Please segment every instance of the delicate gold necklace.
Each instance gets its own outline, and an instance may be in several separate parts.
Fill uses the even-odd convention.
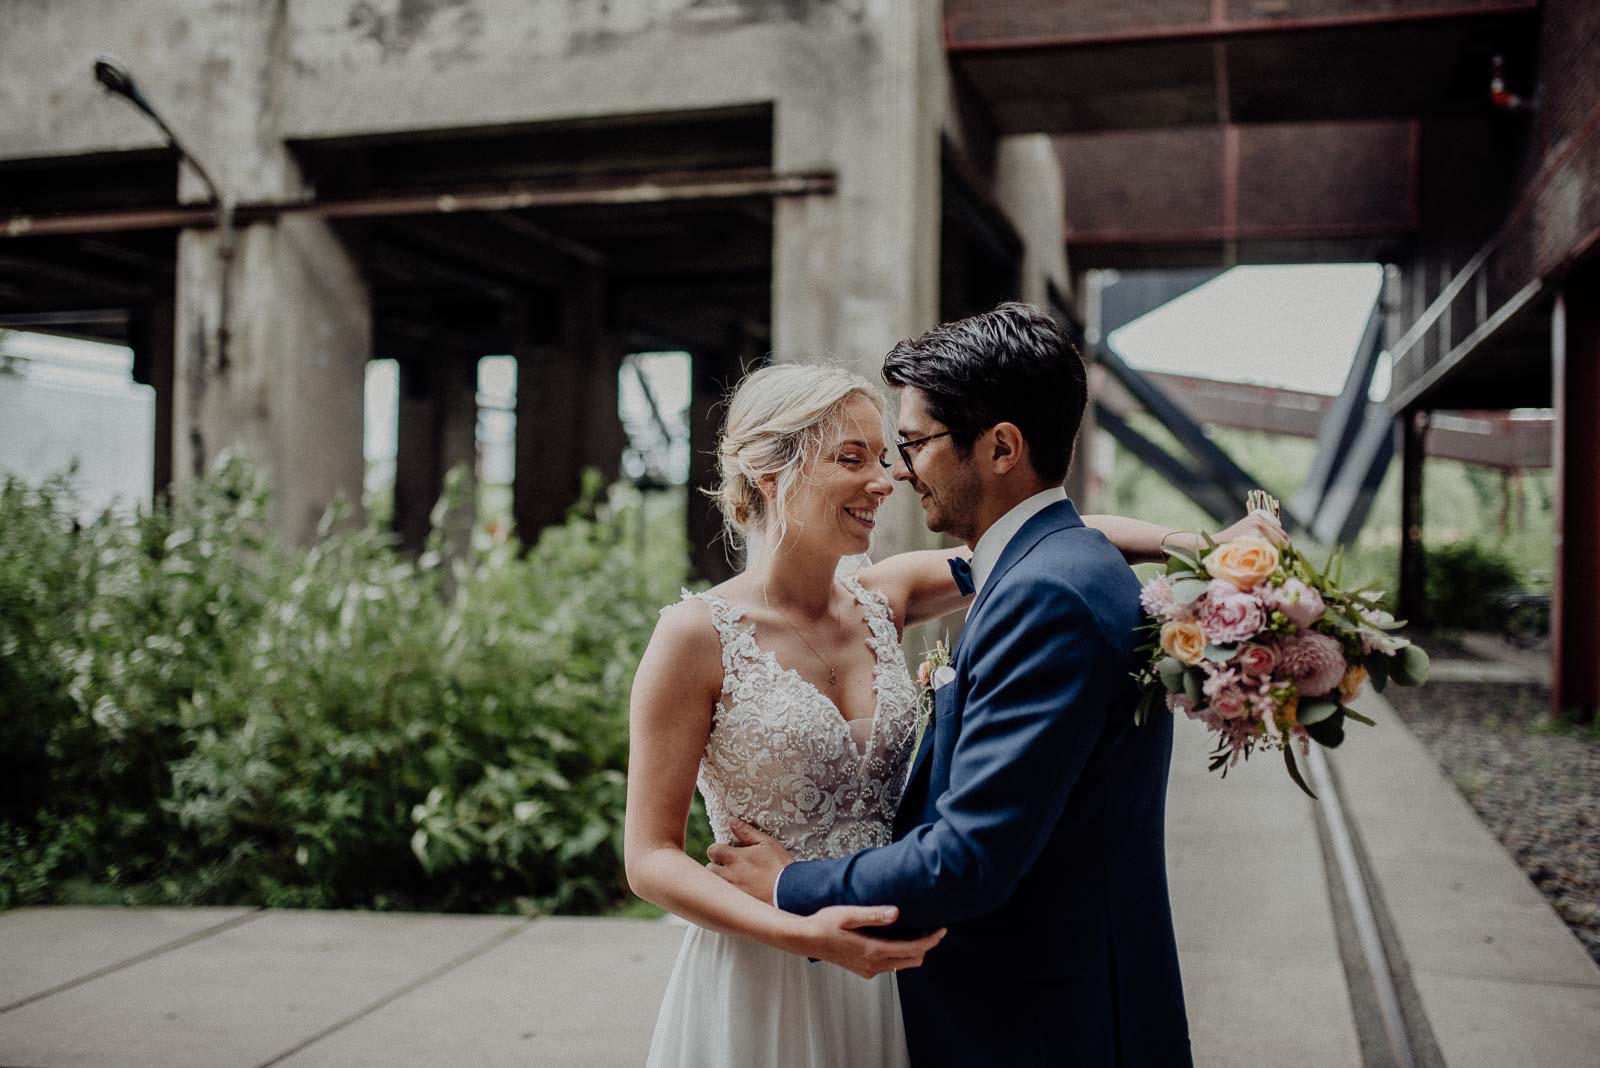
[[[801,631],[794,627],[783,612],[771,604],[767,588],[763,585],[763,598],[769,608],[773,610],[788,629],[805,644],[808,649],[821,665],[827,669],[829,686],[838,686],[838,679],[836,671],[832,664],[823,657]],[[838,625],[831,601],[832,586],[830,584],[830,603],[828,614],[830,621],[835,623],[836,629]]]

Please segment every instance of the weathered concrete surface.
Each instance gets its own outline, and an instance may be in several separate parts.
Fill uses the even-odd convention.
[[[359,510],[364,478],[363,431],[365,365],[371,354],[370,298],[354,259],[324,221],[298,216],[242,231],[233,270],[228,359],[224,370],[216,343],[218,287],[215,233],[189,230],[180,237],[173,450],[175,478],[181,481],[213,466],[224,449],[242,451],[263,468],[273,492],[270,507],[275,525],[295,541],[309,541],[326,507],[340,495]]]
[[[0,915],[0,943],[4,948],[0,970],[0,1011],[106,967],[124,963],[250,915],[254,910],[240,907],[177,909],[109,909],[64,907],[41,909],[22,909]]]
[[[1346,745],[1334,754],[1334,765],[1427,1016],[1446,1061],[1453,1066],[1592,1064],[1600,1047],[1600,973],[1579,942],[1437,768],[1425,750],[1380,696],[1368,694],[1357,705],[1380,724],[1376,730],[1350,730]]]
[[[1267,757],[1233,769],[1225,781],[1206,771],[1210,738],[1194,721],[1178,718],[1167,809],[1169,879],[1194,1056],[1201,1065],[1292,1064],[1305,1068],[1360,1065],[1361,1057],[1334,928],[1311,804],[1283,773],[1281,762]],[[1284,991],[1291,991],[1295,1011],[1275,1009]]]
[[[394,1001],[283,1062],[295,1068],[462,1064],[493,1066],[637,1066],[645,1061],[658,1007],[685,928],[655,921],[554,918],[531,922],[514,937],[437,980]]]
[[[20,1065],[102,1065],[212,1068],[261,1064],[515,928],[519,922],[502,917],[412,916],[364,913],[270,912],[256,919],[0,1015],[0,1063]],[[74,914],[70,923],[97,926],[105,921]],[[6,939],[7,924],[0,924],[0,939]]]

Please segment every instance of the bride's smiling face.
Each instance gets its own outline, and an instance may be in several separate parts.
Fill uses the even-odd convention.
[[[879,508],[892,490],[883,415],[870,399],[856,394],[845,403],[836,426],[825,435],[815,456],[807,462],[788,508],[790,523],[789,537],[845,556],[868,552]]]

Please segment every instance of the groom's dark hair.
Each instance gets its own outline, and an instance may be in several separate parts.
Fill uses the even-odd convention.
[[[979,433],[1003,421],[1016,425],[1027,443],[1031,466],[1042,481],[1058,485],[1064,482],[1087,401],[1086,373],[1082,357],[1054,319],[1033,305],[1007,301],[991,311],[938,326],[919,337],[898,343],[885,358],[882,375],[889,386],[915,388],[923,394],[929,414],[950,430],[953,443],[968,452]]]

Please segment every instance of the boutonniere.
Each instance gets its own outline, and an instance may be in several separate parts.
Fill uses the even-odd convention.
[[[931,648],[926,651],[926,657],[919,668],[916,681],[919,694],[919,708],[924,724],[931,717],[934,705],[934,692],[955,679],[955,673],[951,663],[950,651],[946,643],[941,639]]]

